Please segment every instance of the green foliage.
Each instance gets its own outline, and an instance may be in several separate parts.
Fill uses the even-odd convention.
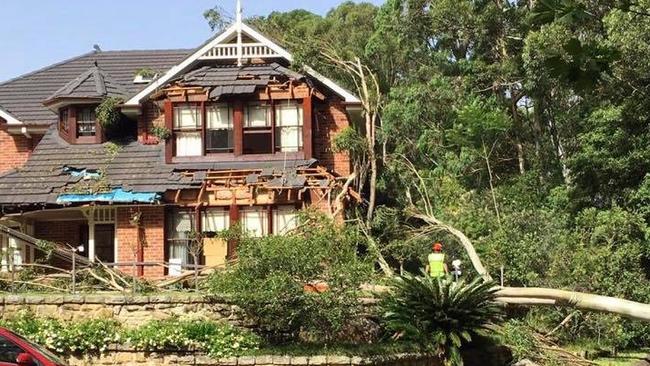
[[[60,354],[78,354],[99,353],[105,351],[108,346],[119,341],[118,324],[112,320],[96,319],[80,320],[72,322],[64,322],[51,318],[39,318],[33,313],[29,311],[22,311],[14,317],[0,321],[0,324],[53,351]]]
[[[449,279],[438,279],[424,274],[420,277],[405,275],[395,280],[391,292],[384,295],[380,304],[383,326],[408,340],[415,341],[444,358],[452,365],[462,365],[460,349],[463,344],[471,341],[473,335],[485,329],[489,325],[501,320],[500,308],[493,302],[495,289],[493,283],[484,282],[479,278],[469,283],[462,281],[454,282]]]
[[[100,125],[106,130],[110,130],[116,127],[120,121],[121,118],[121,114],[118,106],[123,103],[123,99],[118,97],[107,97],[97,106],[95,110],[96,118]]]
[[[309,226],[302,226],[287,236],[273,236],[262,238],[253,238],[242,236],[239,240],[237,263],[223,273],[215,273],[210,280],[212,293],[219,295],[226,294],[238,305],[272,337],[284,337],[329,342],[350,335],[341,333],[342,329],[358,316],[361,310],[358,300],[359,285],[368,278],[372,267],[356,255],[360,240],[359,236],[351,230],[337,226],[330,220],[316,214],[309,214],[304,219],[310,222]],[[309,293],[304,290],[305,285],[316,282],[327,283],[328,290],[321,293]]]
[[[171,135],[171,130],[165,127],[156,125],[151,128],[151,131],[152,135],[156,136],[160,141],[166,141]]]
[[[176,318],[153,321],[134,329],[127,330],[124,335],[126,342],[138,349],[153,352],[159,351],[188,350],[194,350],[207,351],[212,357],[225,357],[236,356],[244,352],[258,349],[261,343],[259,337],[251,332],[238,329],[224,323],[219,323],[202,320],[180,320]]]
[[[146,79],[153,78],[157,75],[156,71],[150,68],[144,67],[146,68],[140,68],[135,71],[134,76],[140,76]]]

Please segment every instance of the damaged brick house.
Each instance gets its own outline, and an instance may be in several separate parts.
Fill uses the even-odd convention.
[[[85,248],[81,254],[91,260],[100,260],[127,271],[135,267],[138,275],[153,277],[178,274],[192,262],[187,243],[193,232],[215,233],[237,224],[255,236],[285,233],[295,225],[297,211],[309,205],[334,213],[333,197],[340,191],[351,169],[348,156],[332,151],[333,138],[351,123],[351,116],[360,111],[358,98],[307,66],[296,72],[291,70],[292,54],[240,21],[194,50],[95,51],[0,84],[0,224],[31,237]],[[236,244],[205,238],[201,265],[220,265],[236,253]],[[34,247],[0,231],[0,245],[13,251],[12,263],[29,263],[39,256]],[[109,127],[97,121],[97,106],[118,97],[119,121]]]

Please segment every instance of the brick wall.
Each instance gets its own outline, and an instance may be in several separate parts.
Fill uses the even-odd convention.
[[[165,126],[164,114],[157,105],[152,102],[146,102],[143,107],[142,114],[138,120],[138,141],[145,141],[147,133],[151,137],[151,128],[154,126]]]
[[[36,221],[34,227],[34,235],[36,238],[58,243],[67,243],[74,246],[81,244],[80,240],[81,226],[86,223],[83,221]]]
[[[0,129],[0,151],[2,151],[0,161],[0,174],[9,170],[22,166],[30,155],[34,148],[38,143],[42,136],[33,136],[32,138],[28,138],[22,135],[11,135],[5,131]]]
[[[117,210],[116,229],[118,245],[118,252],[116,256],[118,262],[133,262],[137,254],[137,250],[139,243],[143,243],[143,262],[159,262],[161,263],[165,261],[164,239],[164,221],[165,217],[164,212],[164,206],[141,206],[139,207],[119,207]],[[151,278],[155,278],[164,276],[164,268],[160,266],[148,266],[143,269],[145,277]],[[141,212],[141,216],[140,227],[133,226],[130,222],[132,215],[137,212]],[[131,266],[119,268],[127,273],[133,274],[133,269]]]
[[[314,145],[314,157],[319,160],[320,164],[337,173],[342,176],[348,176],[351,172],[351,163],[347,154],[343,153],[335,153],[332,149],[334,138],[346,127],[350,125],[349,119],[345,106],[341,103],[333,103],[315,108],[316,120],[316,124],[313,131]]]

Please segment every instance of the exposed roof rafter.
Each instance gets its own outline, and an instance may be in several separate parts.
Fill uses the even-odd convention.
[[[281,58],[293,63],[293,56],[286,50],[243,22],[235,22],[223,32],[207,42],[186,58],[125,103],[126,106],[137,106],[145,98],[172,80],[200,60],[213,59],[231,59],[239,62],[242,58]],[[305,71],[341,96],[347,103],[356,104],[360,103],[359,99],[349,91],[315,71],[310,66],[305,66]],[[245,35],[256,41],[253,43],[241,43],[241,35]],[[226,43],[237,36],[237,43]]]

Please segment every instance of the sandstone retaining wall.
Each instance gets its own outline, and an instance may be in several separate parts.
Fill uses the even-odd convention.
[[[214,359],[201,354],[155,353],[147,353],[130,350],[126,348],[116,348],[101,356],[80,358],[68,358],[70,366],[109,365],[137,365],[141,366],[150,365],[192,365],[215,366],[287,366],[291,365],[300,366],[346,366],[369,365],[396,366],[437,366],[442,365],[438,359],[428,356],[403,354],[399,355],[366,358],[342,356],[327,356],[323,355],[304,357],[306,356],[248,356]]]
[[[12,295],[0,296],[0,317],[5,318],[10,317],[22,310],[28,309],[41,317],[52,317],[63,320],[70,320],[96,318],[114,319],[126,326],[137,326],[155,319],[164,319],[176,316],[193,316],[206,319],[227,321],[235,325],[241,325],[241,317],[236,307],[223,300],[210,298],[195,294],[172,293],[164,294],[131,296],[118,294],[59,295],[50,294],[46,295]]]

